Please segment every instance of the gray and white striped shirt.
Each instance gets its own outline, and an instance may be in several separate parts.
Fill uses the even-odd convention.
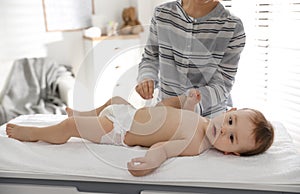
[[[159,88],[160,92],[159,99],[164,99],[171,96],[179,95],[185,92],[190,88],[198,88],[201,93],[200,109],[203,116],[210,116],[218,114],[226,110],[226,103],[229,97],[237,70],[239,58],[245,44],[245,35],[242,22],[239,18],[230,14],[220,2],[208,15],[195,19],[188,16],[183,9],[181,5],[181,1],[177,0],[156,7],[154,15],[151,21],[150,32],[147,43],[145,47],[142,60],[139,66],[138,82],[148,78],[155,80],[155,86]]]

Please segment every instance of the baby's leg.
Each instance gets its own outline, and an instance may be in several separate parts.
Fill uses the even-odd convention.
[[[164,99],[155,106],[170,106],[178,109],[182,109],[183,106],[185,101],[186,96],[185,95],[182,95],[178,96],[171,97]]]
[[[8,136],[8,137],[23,141],[33,142],[41,140],[44,141],[51,143],[58,144],[64,143],[70,138],[67,131],[65,130],[68,128],[63,128],[61,124],[51,126],[47,127],[41,127],[21,126],[13,124],[7,124],[6,127],[6,132]]]
[[[187,96],[185,94],[179,95],[181,96],[176,96],[164,99],[155,106],[169,106],[180,109],[184,109],[194,111],[196,107],[196,105],[200,102],[201,98],[201,96],[199,90],[195,89],[190,89]]]
[[[114,97],[113,97],[106,102],[106,103],[99,107],[93,110],[89,111],[82,112],[78,111],[76,111],[68,107],[67,106],[66,111],[69,117],[74,116],[98,116],[103,109],[112,104],[129,104],[129,102],[122,98],[118,96]]]
[[[99,143],[103,135],[111,131],[113,127],[113,125],[111,121],[105,117],[70,117],[58,124],[50,126],[44,127],[37,127],[21,126],[13,124],[7,124],[6,128],[6,132],[9,137],[22,141],[39,141],[39,140],[54,144],[62,144],[67,142],[70,137],[80,137],[96,143]]]
[[[196,105],[200,102],[201,98],[201,96],[199,90],[195,89],[190,89],[187,96],[186,97],[185,101],[184,101],[182,109],[188,110],[195,111]]]

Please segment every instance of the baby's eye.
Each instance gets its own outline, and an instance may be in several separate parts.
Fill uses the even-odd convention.
[[[229,125],[232,125],[232,121],[233,122],[231,117],[229,117]]]
[[[231,143],[233,143],[234,139],[233,133],[232,135],[231,133],[230,138]]]

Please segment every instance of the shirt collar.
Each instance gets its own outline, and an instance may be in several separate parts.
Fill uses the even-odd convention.
[[[197,22],[195,23],[207,20],[211,18],[212,17],[220,16],[225,10],[224,6],[219,2],[215,8],[209,13],[205,16],[198,18],[194,18],[188,15],[185,11],[182,6],[182,0],[177,0],[177,5],[182,13],[182,15],[188,20],[186,21],[193,22]]]

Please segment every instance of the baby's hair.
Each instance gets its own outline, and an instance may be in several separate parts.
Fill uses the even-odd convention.
[[[265,117],[260,111],[254,109],[246,108],[242,109],[245,110],[249,110],[253,112],[253,116],[251,116],[251,120],[253,123],[255,127],[253,130],[253,134],[255,139],[255,143],[256,145],[254,149],[239,154],[242,156],[250,156],[262,153],[266,151],[272,144],[274,139],[274,129],[272,125]]]

